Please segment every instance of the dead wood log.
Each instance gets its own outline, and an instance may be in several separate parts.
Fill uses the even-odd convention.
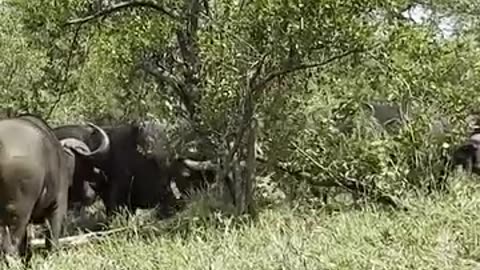
[[[84,234],[72,236],[65,237],[59,239],[59,245],[75,246],[88,243],[95,239],[97,240],[102,237],[125,231],[129,228],[123,227],[106,231],[92,232]],[[31,240],[31,247],[36,249],[45,247],[45,239],[37,238]]]

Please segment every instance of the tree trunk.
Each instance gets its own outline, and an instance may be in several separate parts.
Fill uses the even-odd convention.
[[[251,215],[255,216],[256,214],[254,200],[254,195],[256,168],[256,132],[257,124],[256,120],[252,120],[250,126],[249,130],[247,134],[246,157],[246,165],[243,178],[244,184],[244,211]]]
[[[235,136],[232,148],[227,151],[226,156],[223,160],[224,164],[223,169],[220,173],[220,178],[225,175],[230,177],[224,177],[225,185],[229,189],[223,189],[230,194],[231,203],[234,207],[236,216],[246,214],[255,215],[254,197],[256,162],[255,149],[256,151],[256,122],[254,118],[255,105],[252,93],[249,87],[244,93],[242,108],[241,113],[239,117],[241,121],[240,127]]]

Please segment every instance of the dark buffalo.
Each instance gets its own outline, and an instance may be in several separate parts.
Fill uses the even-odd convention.
[[[139,146],[144,145],[142,142],[145,137],[142,134],[139,125],[133,124],[125,124],[114,127],[106,128],[107,132],[111,138],[112,146],[108,160],[102,168],[108,180],[103,189],[103,197],[107,210],[109,214],[121,207],[126,207],[133,212],[137,208],[151,208],[161,204],[166,195],[166,188],[168,176],[164,166],[167,162],[156,158],[147,151],[143,151]]]
[[[68,146],[75,147],[81,155],[77,155],[78,160],[75,164],[75,179],[83,180],[85,181],[76,181],[76,183],[83,184],[85,192],[83,193],[72,193],[71,195],[76,201],[83,200],[77,196],[87,195],[88,204],[92,203],[95,197],[95,194],[91,186],[98,177],[94,170],[95,167],[97,167],[108,158],[110,149],[110,140],[105,130],[93,124],[89,123],[80,130],[83,132],[76,132],[75,136],[71,136],[69,131],[73,128],[76,128],[76,125],[63,126],[62,128],[54,128],[53,131],[55,135],[64,145]],[[92,152],[88,149],[97,149]]]
[[[76,183],[74,177],[76,156],[83,153],[74,146],[67,146],[63,147],[50,128],[43,120],[34,116],[21,116],[16,118],[0,120],[0,216],[2,232],[1,246],[0,250],[4,254],[19,255],[23,257],[29,253],[27,234],[27,225],[31,222],[38,225],[48,220],[49,228],[46,238],[46,248],[51,249],[57,245],[61,230],[63,220],[68,206],[69,194],[75,188],[79,188],[75,193],[81,193],[85,190],[83,183]],[[88,195],[80,195],[79,198],[86,198]]]
[[[112,127],[102,127],[108,135],[110,142],[110,147],[108,153],[93,162],[87,170],[87,174],[95,167],[99,169],[94,185],[95,189],[102,199],[105,205],[108,215],[122,207],[126,207],[131,210],[138,208],[150,208],[155,206],[160,203],[165,196],[168,173],[160,167],[168,161],[163,161],[139,149],[139,145],[146,144],[149,138],[141,135],[141,130],[140,125],[134,124],[123,124]],[[90,129],[83,125],[69,125],[55,128],[54,131],[59,139],[74,138],[80,140],[91,146],[98,144],[96,134]]]
[[[451,162],[451,167],[460,167],[466,171],[470,173],[480,174],[480,133],[473,133],[470,137],[465,143],[456,148],[452,155]]]
[[[200,187],[203,178],[213,179],[212,172],[207,170],[206,174],[192,166],[192,162],[188,162],[184,159],[175,159],[171,157],[163,125],[150,122],[141,122],[134,124],[124,124],[102,128],[106,131],[110,139],[110,150],[103,160],[97,161],[95,165],[100,171],[97,175],[97,179],[95,183],[95,189],[102,199],[106,207],[108,215],[122,207],[126,207],[132,211],[138,208],[152,208],[160,205],[161,214],[168,215],[171,207],[176,204],[185,191],[194,187]],[[55,128],[55,133],[60,140],[68,137],[82,140],[88,145],[97,145],[95,134],[82,125],[70,125]]]

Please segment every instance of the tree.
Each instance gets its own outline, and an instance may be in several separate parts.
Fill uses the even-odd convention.
[[[255,184],[255,145],[261,145],[265,153],[262,165],[289,174],[289,186],[294,190],[307,182],[310,189],[339,187],[356,195],[380,200],[408,189],[404,183],[420,175],[425,176],[432,162],[431,151],[447,139],[443,138],[430,146],[408,133],[427,134],[431,114],[438,111],[440,101],[446,113],[460,100],[466,107],[470,106],[464,94],[473,95],[475,71],[460,84],[457,76],[468,70],[475,61],[473,43],[467,40],[447,40],[440,38],[436,24],[419,24],[404,15],[419,5],[416,1],[360,1],[340,2],[332,0],[270,1],[202,1],[198,0],[170,1],[99,1],[93,4],[78,0],[61,3],[41,4],[18,0],[11,1],[19,14],[31,47],[43,52],[50,63],[44,69],[35,89],[39,88],[47,95],[37,110],[48,112],[53,100],[59,100],[53,111],[53,118],[57,118],[61,110],[89,117],[97,114],[129,117],[143,117],[148,114],[182,120],[201,142],[200,147],[206,161],[195,165],[217,168],[219,182],[224,182],[227,196],[236,208],[237,214],[250,212]],[[365,123],[361,105],[376,99],[397,103],[424,116],[393,133],[379,132]],[[437,90],[461,87],[461,94]],[[439,3],[435,8],[451,11],[456,9]],[[46,27],[48,31],[44,36],[33,34]],[[462,55],[460,62],[451,54]],[[471,48],[461,53],[460,46]]]

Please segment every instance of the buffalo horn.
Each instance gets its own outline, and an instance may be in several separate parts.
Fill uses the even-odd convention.
[[[86,156],[91,154],[89,147],[83,142],[77,139],[73,138],[65,138],[64,140],[63,138],[60,142],[62,146],[73,150],[78,153]]]
[[[218,166],[212,162],[210,161],[197,161],[189,159],[184,159],[183,161],[185,165],[186,166],[193,170],[203,171],[210,170],[217,170]]]
[[[107,134],[103,129],[92,123],[88,122],[87,124],[97,130],[98,130],[102,137],[101,142],[98,148],[94,151],[89,154],[89,156],[93,157],[98,155],[101,156],[102,156],[107,153],[110,149],[110,140]]]

